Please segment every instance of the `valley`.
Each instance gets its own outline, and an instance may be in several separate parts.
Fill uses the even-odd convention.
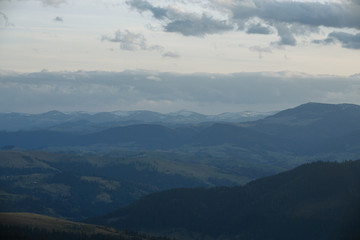
[[[342,236],[334,239],[353,239],[343,236],[345,229],[355,229],[355,225],[359,223],[357,205],[359,199],[359,161],[352,161],[360,158],[360,106],[349,104],[330,104],[309,103],[285,110],[253,121],[239,122],[225,121],[193,122],[189,120],[160,122],[131,119],[106,122],[105,118],[89,124],[89,120],[67,119],[68,115],[57,112],[46,113],[47,124],[41,125],[37,116],[28,116],[21,120],[21,114],[16,115],[16,121],[24,123],[22,129],[0,130],[0,212],[26,212],[79,222],[86,221],[123,230],[134,229],[139,232],[183,239],[262,239],[266,236],[273,236],[277,239],[308,239],[312,232],[317,239],[333,239],[329,236]],[[339,226],[335,232],[326,233],[315,227],[310,227],[320,221],[324,229],[331,229],[335,226]],[[0,123],[8,121],[10,115],[0,117]]]

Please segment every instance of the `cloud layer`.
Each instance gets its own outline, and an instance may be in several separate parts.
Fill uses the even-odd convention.
[[[246,73],[224,74],[182,74],[141,71],[107,72],[48,72],[47,71],[29,74],[1,75],[0,80],[0,102],[7,103],[0,106],[0,112],[14,111],[21,112],[42,112],[55,109],[63,111],[77,111],[81,110],[90,111],[135,110],[143,109],[164,112],[168,112],[185,109],[206,113],[236,112],[246,110],[257,110],[262,111],[279,110],[308,102],[322,102],[335,103],[348,102],[360,104],[360,81],[359,76],[347,77],[325,76],[315,76],[283,72],[277,73]]]

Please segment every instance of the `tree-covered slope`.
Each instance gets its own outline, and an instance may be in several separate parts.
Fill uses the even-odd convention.
[[[112,226],[121,229],[134,229],[151,232],[163,233],[196,239],[205,239],[205,235],[213,239],[332,239],[359,239],[360,235],[360,160],[337,163],[319,162],[303,165],[293,170],[251,182],[243,187],[200,189],[175,189],[149,195],[126,207],[102,217],[97,218],[90,221]]]

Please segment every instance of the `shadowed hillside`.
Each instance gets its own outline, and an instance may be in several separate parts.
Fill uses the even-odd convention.
[[[127,207],[91,221],[108,225],[121,229],[135,229],[150,232],[162,233],[171,236],[184,236],[180,239],[205,239],[205,235],[213,239],[337,239],[358,239],[360,235],[360,160],[340,163],[332,163],[318,162],[301,166],[293,170],[251,182],[243,187],[200,189],[175,189],[149,195],[139,200]]]

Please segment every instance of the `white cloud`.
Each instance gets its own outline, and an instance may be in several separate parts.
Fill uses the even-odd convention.
[[[181,56],[177,53],[173,52],[166,52],[161,55],[164,57],[174,58],[178,58]]]
[[[163,47],[159,45],[148,45],[146,39],[143,34],[137,33],[132,32],[128,30],[123,31],[117,30],[114,34],[114,36],[102,36],[102,41],[108,41],[118,43],[120,43],[120,49],[124,50],[133,51],[142,50],[153,51],[151,50],[163,51]]]

